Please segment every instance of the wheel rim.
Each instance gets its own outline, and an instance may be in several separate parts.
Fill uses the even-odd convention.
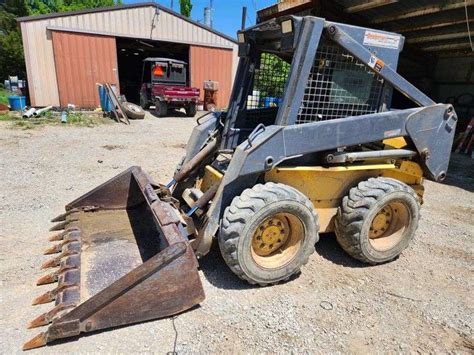
[[[278,213],[266,219],[257,226],[252,238],[251,250],[253,259],[260,267],[273,269],[281,267],[289,263],[295,256],[299,250],[304,239],[304,228],[300,219],[294,215],[287,213]]]
[[[405,237],[411,222],[411,214],[407,205],[402,202],[396,201],[392,201],[383,206],[376,214],[374,218],[372,219],[369,231],[369,242],[374,249],[380,251],[385,251],[394,247]]]

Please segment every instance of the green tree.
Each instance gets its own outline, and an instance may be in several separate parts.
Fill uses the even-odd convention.
[[[267,53],[262,53],[260,59],[260,64],[256,72],[254,80],[254,90],[258,90],[260,93],[260,97],[275,97],[282,98],[284,89],[290,70],[290,64],[273,54]]]
[[[120,4],[123,2],[119,0],[116,2],[113,0],[26,0],[30,14],[33,15],[49,13],[60,12],[73,11],[85,9],[103,7],[108,6],[112,6],[116,4]]]
[[[192,6],[191,0],[180,0],[180,12],[183,16],[190,17],[193,5]]]
[[[24,0],[7,0],[2,4],[0,6],[0,82],[8,78],[8,75],[17,75],[21,78],[26,78],[26,73],[24,61],[22,41],[20,31],[15,18],[28,15],[28,9]]]

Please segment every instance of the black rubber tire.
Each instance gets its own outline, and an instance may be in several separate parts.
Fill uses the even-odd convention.
[[[121,105],[123,110],[130,119],[144,119],[146,114],[143,108],[139,106],[129,102],[123,102]]]
[[[156,116],[161,117],[163,117],[167,115],[168,111],[168,106],[166,102],[158,101],[156,103],[155,113],[156,111]]]
[[[403,250],[407,248],[417,229],[420,216],[420,203],[416,192],[409,186],[395,179],[379,177],[370,179],[361,182],[355,187],[350,190],[349,195],[344,197],[335,220],[335,230],[338,243],[349,255],[363,262],[374,265],[390,261],[398,257]],[[369,232],[372,221],[381,208],[390,202],[399,202],[404,204],[408,212],[408,226],[397,243],[393,246],[386,250],[379,250],[373,247],[369,239]]]
[[[314,245],[319,239],[319,221],[317,213],[309,199],[296,189],[286,185],[269,182],[263,185],[259,183],[250,189],[246,189],[241,195],[234,198],[230,206],[225,209],[218,238],[221,252],[225,261],[229,267],[237,276],[251,284],[258,284],[262,286],[276,283],[287,280],[293,275],[299,272],[301,267],[307,263],[310,255],[314,252]],[[252,256],[251,245],[253,234],[260,223],[276,213],[289,213],[298,217],[305,231],[303,240],[295,255],[284,265],[277,268],[263,268],[255,262]]]
[[[196,107],[196,103],[190,103],[190,104],[186,106],[185,110],[186,112],[186,116],[189,117],[194,117],[196,115],[197,111]]]
[[[147,99],[146,94],[140,93],[140,106],[144,109],[149,109],[150,105],[148,98]]]

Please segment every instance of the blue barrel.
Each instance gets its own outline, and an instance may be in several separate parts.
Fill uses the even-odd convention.
[[[107,93],[106,89],[104,85],[98,85],[98,89],[100,101],[101,108],[104,112],[108,112],[107,113],[112,111],[112,104]]]
[[[12,110],[17,110],[15,111],[23,110],[26,106],[26,97],[24,96],[9,96],[8,98],[9,104]]]
[[[277,107],[281,104],[282,100],[281,98],[275,97],[264,97],[263,99],[265,108],[272,107]]]

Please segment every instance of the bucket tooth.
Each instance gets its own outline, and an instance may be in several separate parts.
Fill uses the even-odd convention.
[[[49,239],[49,241],[60,241],[64,239],[67,235],[72,234],[75,232],[79,232],[79,229],[76,227],[70,227],[59,233],[55,234],[47,239]]]
[[[67,216],[70,213],[66,212],[64,213],[63,213],[57,216],[52,219],[51,218],[51,222],[53,222],[53,223],[65,221]]]
[[[68,308],[71,308],[75,306],[71,305],[60,304],[56,306],[50,311],[45,313],[44,313],[36,318],[27,325],[29,329],[38,327],[50,324],[58,313]]]
[[[63,256],[63,254],[62,254],[57,257],[50,259],[42,264],[41,267],[41,269],[53,268],[59,266],[61,259]]]
[[[79,237],[76,235],[69,234],[71,235],[66,236],[61,243],[57,244],[54,245],[44,250],[43,254],[46,255],[58,253],[65,250],[66,245],[71,244],[75,242],[79,242]]]
[[[60,252],[62,248],[62,244],[57,244],[55,245],[50,247],[44,250],[43,254],[46,255],[48,255],[58,253]]]
[[[58,266],[61,264],[61,260],[70,256],[75,255],[79,253],[78,249],[80,247],[74,248],[74,245],[70,245],[72,246],[72,248],[67,245],[70,248],[64,248],[62,249],[62,253],[55,257],[44,262],[41,266],[41,270],[47,269]],[[80,244],[78,243],[70,243],[73,244]]]
[[[43,276],[38,279],[36,285],[43,285],[55,282],[59,279],[58,278],[59,271],[57,271]]]
[[[69,223],[71,221],[65,221],[61,222],[57,224],[50,228],[50,231],[57,231],[65,229],[65,228]]]
[[[72,289],[77,290],[77,294],[78,292],[78,288],[77,285],[73,284],[66,283],[59,280],[59,285],[58,287],[43,294],[37,297],[33,300],[32,305],[35,305],[47,303],[51,302],[57,299],[59,294],[66,292],[68,292],[69,289],[74,290]],[[70,299],[66,301],[71,301],[71,300],[76,302],[80,299],[78,297],[74,298],[69,297],[71,298]],[[70,303],[72,302],[68,302],[66,303]]]
[[[22,350],[28,350],[44,346],[47,342],[47,332],[42,332],[34,337],[28,341],[22,346]]]
[[[38,279],[37,284],[38,285],[42,285],[55,282],[58,281],[59,275],[60,275],[64,272],[72,269],[76,269],[79,267],[80,263],[79,259],[79,255],[73,255],[65,258],[61,260],[60,266],[58,270],[52,273],[43,276]]]
[[[53,289],[52,291],[49,291],[37,297],[33,300],[32,305],[35,305],[47,303],[54,301],[56,297],[56,291],[55,293]]]
[[[59,222],[65,221],[67,216],[73,213],[78,212],[79,212],[79,209],[75,208],[74,208],[53,218],[53,219],[50,221],[54,223]]]
[[[63,240],[65,234],[67,233],[63,232],[60,232],[62,233],[55,234],[48,238],[49,241],[59,241]]]

